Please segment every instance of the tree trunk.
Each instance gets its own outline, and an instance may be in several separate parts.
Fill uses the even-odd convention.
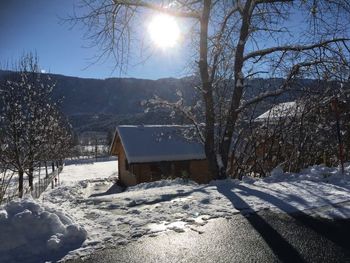
[[[239,108],[243,92],[244,86],[244,76],[242,71],[244,63],[244,52],[247,39],[249,35],[249,27],[251,23],[252,5],[254,4],[252,0],[248,0],[245,5],[242,16],[242,23],[240,31],[240,35],[238,43],[236,49],[234,67],[234,90],[232,95],[230,108],[226,123],[224,135],[220,143],[219,150],[222,160],[223,169],[222,169],[221,173],[225,173],[223,176],[226,176],[226,172],[228,165],[230,150],[231,143],[236,123],[238,116],[237,109]]]
[[[29,185],[31,192],[33,189],[33,182],[34,174],[33,176],[34,169],[33,165],[31,165],[28,171],[28,179]]]
[[[52,172],[56,171],[55,170],[55,165],[53,161],[52,163]]]
[[[41,176],[40,178],[41,172],[41,162],[39,162],[39,166],[38,181],[39,192],[40,194],[41,186]]]
[[[205,132],[205,153],[208,161],[209,167],[210,172],[213,174],[214,178],[218,178],[218,166],[215,151],[215,132],[214,128],[215,124],[214,108],[212,84],[209,79],[208,64],[207,58],[208,54],[208,27],[210,12],[211,0],[205,0],[204,3],[203,11],[200,23],[200,54],[199,67],[201,80],[202,84],[203,91],[203,97],[205,104],[205,117],[206,121]]]
[[[19,183],[18,190],[19,190],[18,194],[19,198],[22,198],[23,196],[23,178],[24,172],[21,170],[19,170],[18,173]]]
[[[48,178],[48,172],[47,161],[45,161],[45,178]]]

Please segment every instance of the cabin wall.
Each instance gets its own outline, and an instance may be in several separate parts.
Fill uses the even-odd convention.
[[[130,171],[126,169],[126,157],[125,152],[123,148],[121,143],[118,143],[117,147],[118,161],[118,173],[119,179],[123,185],[129,186],[136,185],[137,183],[136,175],[131,173]],[[129,164],[129,168],[130,170],[130,166]]]
[[[178,170],[179,166],[179,162],[157,162],[153,163],[147,163],[133,164],[133,172],[136,174],[138,183],[148,182],[155,181],[163,179],[170,178],[180,177],[181,175],[180,171]],[[164,172],[164,166],[167,166],[166,172]],[[163,171],[162,172],[161,166],[163,167]]]
[[[199,183],[208,183],[212,178],[209,171],[208,162],[205,160],[193,160],[189,161],[178,161],[170,162],[150,163],[132,164],[131,172],[136,175],[137,183],[139,183],[155,181],[167,178],[186,177]],[[161,170],[157,171],[153,168],[156,166],[164,166],[168,167],[168,171],[164,174]]]
[[[194,160],[190,161],[190,174],[191,174],[190,178],[198,183],[207,183],[211,180],[213,179],[209,169],[208,161],[206,160]]]
[[[132,167],[133,172],[136,176],[137,182],[138,183],[148,182],[157,180],[156,178],[152,178],[152,176],[151,165],[147,163],[142,163],[140,164],[132,164],[133,169]]]

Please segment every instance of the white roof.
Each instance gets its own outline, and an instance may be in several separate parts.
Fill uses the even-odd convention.
[[[117,131],[126,154],[127,159],[129,163],[159,162],[160,161],[176,161],[202,159],[206,158],[203,144],[193,139],[187,139],[183,133],[191,133],[188,135],[194,135],[193,126],[165,125],[152,125],[136,126],[117,126]]]
[[[298,115],[301,111],[301,105],[294,101],[290,102],[280,103],[274,106],[269,110],[262,114],[255,119],[258,121],[262,121],[268,119],[272,120],[280,118],[291,117]]]

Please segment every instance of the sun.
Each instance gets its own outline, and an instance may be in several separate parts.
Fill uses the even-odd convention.
[[[176,21],[173,17],[166,15],[156,15],[158,16],[154,16],[148,26],[148,30],[151,38],[154,43],[159,47],[163,49],[165,49],[173,47],[177,44],[178,44],[180,36],[180,31],[178,25]]]

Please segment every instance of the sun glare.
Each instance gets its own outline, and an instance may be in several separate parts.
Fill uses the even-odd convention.
[[[148,27],[148,30],[151,38],[154,43],[159,47],[164,49],[168,48],[173,47],[179,42],[180,32],[178,25],[176,21],[173,17],[166,15],[158,15],[154,17],[153,17]]]

